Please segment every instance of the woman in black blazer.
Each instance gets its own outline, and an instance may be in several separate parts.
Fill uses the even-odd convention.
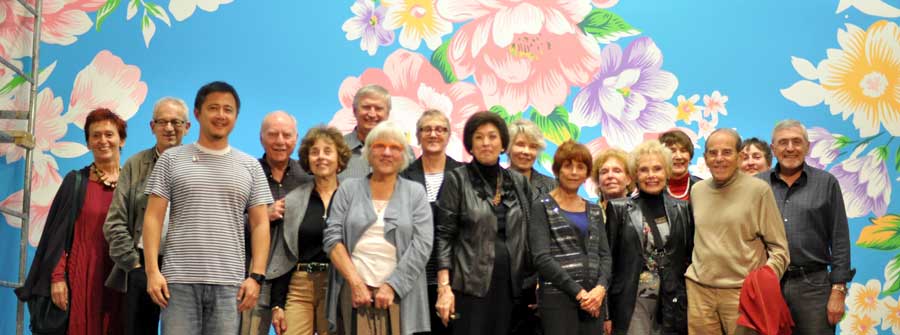
[[[446,154],[446,150],[451,134],[449,119],[443,112],[435,109],[429,109],[424,112],[417,122],[416,127],[416,137],[422,150],[422,155],[400,174],[401,177],[417,182],[425,186],[428,199],[432,209],[432,213],[436,213],[436,200],[444,179],[444,172],[463,165]],[[431,319],[431,335],[449,334],[449,329],[443,325],[435,310],[438,286],[436,277],[437,269],[436,260],[437,248],[433,248],[433,252],[426,265],[426,277]]]
[[[609,291],[609,311],[614,334],[687,334],[686,293],[683,275],[690,261],[693,241],[693,223],[689,204],[665,194],[666,182],[671,171],[671,152],[656,141],[646,141],[631,152],[629,168],[640,192],[632,198],[611,200],[606,208],[608,236],[613,260],[613,274]]]

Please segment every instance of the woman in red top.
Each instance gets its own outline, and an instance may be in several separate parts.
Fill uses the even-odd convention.
[[[82,194],[59,194],[55,197],[26,285],[33,294],[44,294],[48,280],[46,272],[41,270],[52,266],[52,272],[49,277],[49,294],[55,306],[69,312],[67,334],[120,334],[124,331],[118,312],[120,308],[120,294],[104,286],[104,281],[114,265],[108,254],[108,245],[104,237],[102,230],[118,177],[120,164],[120,153],[126,137],[126,122],[107,109],[96,109],[88,115],[84,126],[87,145],[93,156],[92,165],[68,174],[59,190],[81,190]],[[82,174],[82,185],[75,185],[74,174]],[[69,246],[60,249],[59,244]]]
[[[666,190],[669,195],[677,199],[682,200],[689,201],[691,186],[702,179],[695,176],[691,176],[688,169],[693,157],[694,149],[692,141],[688,135],[681,131],[674,129],[661,134],[658,141],[672,151],[672,173],[668,181]]]

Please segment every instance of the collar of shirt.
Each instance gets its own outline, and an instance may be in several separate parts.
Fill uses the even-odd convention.
[[[358,135],[358,129],[354,128],[352,132],[348,133],[345,137],[345,141],[348,146],[351,150],[352,151],[363,146],[365,144],[359,140]]]
[[[258,159],[259,162],[267,178],[271,182],[275,181],[271,172],[271,168],[266,159],[265,153],[262,157]],[[282,178],[282,180],[291,175],[291,167],[295,161],[293,159],[289,159],[285,169],[284,175]]]
[[[800,177],[797,179],[791,187],[797,186],[801,186],[805,185],[807,181],[807,177],[809,173],[809,166],[803,162],[803,164]],[[779,182],[787,184],[780,176],[780,171],[781,167],[779,163],[773,168],[769,177],[772,183]]]

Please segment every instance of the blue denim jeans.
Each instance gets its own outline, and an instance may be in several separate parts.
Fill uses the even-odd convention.
[[[167,307],[163,309],[161,314],[162,328],[162,334],[167,335],[198,334],[237,334],[239,330],[239,323],[240,317],[237,306],[237,294],[239,287],[235,286],[200,284],[168,284],[170,295]]]
[[[801,273],[796,275],[785,275],[782,280],[782,291],[795,323],[793,334],[802,335],[811,334],[818,335],[835,334],[835,326],[830,325],[827,320],[827,303],[831,293],[831,285],[828,271],[823,271]]]

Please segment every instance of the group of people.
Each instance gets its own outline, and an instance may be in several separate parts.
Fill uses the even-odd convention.
[[[713,177],[703,181],[687,171],[694,154],[693,140],[680,130],[670,131],[627,152],[612,147],[595,155],[574,140],[561,143],[553,155],[551,178],[532,168],[546,144],[538,127],[526,120],[508,122],[490,111],[474,113],[465,123],[461,139],[472,161],[460,162],[445,154],[452,128],[444,110],[425,110],[417,121],[415,137],[422,151],[416,160],[404,129],[389,119],[390,93],[378,85],[363,86],[352,99],[357,128],[344,136],[334,127],[314,126],[300,139],[296,118],[280,110],[264,116],[259,135],[265,154],[257,160],[228,144],[241,107],[236,89],[224,82],[211,82],[198,90],[192,112],[200,127],[197,143],[181,144],[191,125],[188,106],[178,98],[162,98],[154,107],[150,129],[157,143],[120,164],[120,154],[126,138],[126,123],[110,109],[92,110],[84,124],[85,138],[94,160],[90,166],[68,173],[54,199],[26,283],[15,292],[22,301],[48,296],[55,307],[68,313],[68,324],[61,334],[157,334],[200,334],[268,334],[271,326],[279,334],[727,334],[746,332],[770,334],[772,322],[738,324],[738,317],[753,319],[753,300],[745,302],[741,287],[774,286],[786,305],[781,325],[799,334],[832,334],[843,313],[846,285],[852,278],[848,228],[840,188],[834,176],[803,163],[810,146],[804,125],[792,120],[781,121],[773,130],[771,144],[755,138],[744,141],[734,129],[716,129],[706,140],[703,157]],[[601,201],[585,200],[578,192],[590,177]],[[500,164],[505,152],[510,166]],[[778,163],[771,169],[773,151]]]

